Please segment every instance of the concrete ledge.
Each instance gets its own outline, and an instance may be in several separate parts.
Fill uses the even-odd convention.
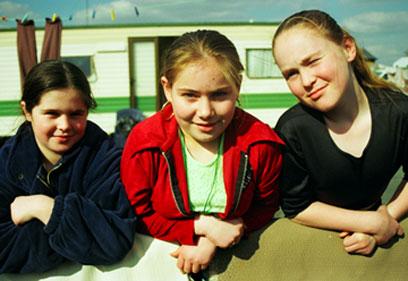
[[[266,228],[254,233],[235,247],[225,250],[219,250],[210,268],[211,281],[318,281],[359,281],[363,280],[376,281],[390,280],[394,281],[407,280],[408,272],[408,238],[403,238],[384,248],[378,248],[372,257],[367,257],[347,254],[343,249],[342,241],[336,232],[315,229],[296,224],[287,219],[279,219]],[[60,281],[109,281],[113,280],[152,281],[188,281],[187,276],[180,273],[176,266],[176,260],[170,257],[170,253],[176,249],[177,245],[137,234],[133,249],[122,262],[109,266],[91,266],[68,263],[62,265],[48,272],[40,274],[1,274],[0,281],[31,281],[35,280]],[[408,230],[408,219],[402,222],[404,228]]]
[[[344,251],[341,240],[336,232],[310,228],[294,223],[287,219],[279,219],[266,228],[255,233],[235,247],[230,249],[219,251],[210,269],[212,276],[211,280],[224,281],[249,281],[253,280],[260,281],[267,280],[286,281],[307,280],[314,281],[342,281],[365,280],[376,281],[391,280],[396,281],[408,280],[408,239],[404,238],[396,240],[385,247],[379,247],[371,257],[356,255],[351,255]],[[408,230],[408,219],[402,222],[404,229]]]

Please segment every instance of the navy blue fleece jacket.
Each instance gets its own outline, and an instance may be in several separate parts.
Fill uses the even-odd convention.
[[[62,262],[68,260],[86,264],[109,264],[121,260],[132,247],[134,235],[135,217],[124,192],[120,178],[119,167],[121,152],[98,126],[88,121],[85,136],[47,173],[42,166],[42,156],[37,146],[29,123],[22,124],[16,135],[7,141],[0,150],[0,272],[42,272],[50,269]],[[42,194],[55,198],[55,204],[47,226],[35,219],[19,226],[15,225],[10,217],[10,205],[17,196]]]

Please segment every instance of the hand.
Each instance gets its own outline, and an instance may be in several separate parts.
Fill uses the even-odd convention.
[[[244,233],[244,224],[241,218],[230,220],[223,220],[216,218],[213,216],[204,215],[200,215],[195,221],[195,233],[198,235],[202,235],[206,237],[212,241],[215,245],[221,248],[226,248],[234,245],[239,242]]]
[[[375,239],[377,244],[380,245],[387,243],[390,239],[396,235],[402,236],[404,233],[404,231],[400,224],[390,215],[388,211],[386,206],[382,205],[383,206],[380,206],[376,212],[379,214],[378,219],[378,225],[377,230],[374,234],[373,232],[373,236]]]
[[[10,206],[11,218],[15,225],[20,225],[25,223],[33,219],[38,219],[45,224],[47,224],[51,215],[54,204],[54,199],[50,197],[43,195],[30,195],[28,196],[19,196],[14,199]]]
[[[181,271],[183,273],[196,273],[207,268],[209,264],[214,256],[216,251],[216,246],[208,239],[204,237],[200,237],[197,246],[184,245],[180,246],[177,250],[170,254],[172,257],[177,258],[177,266]]]
[[[343,242],[344,248],[348,253],[354,253],[364,255],[369,255],[375,250],[376,246],[376,241],[373,236],[363,233],[358,233],[358,232],[350,234],[349,232],[343,232],[339,234],[340,238],[343,238]]]

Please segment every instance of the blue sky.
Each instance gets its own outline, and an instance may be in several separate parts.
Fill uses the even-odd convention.
[[[294,0],[287,1],[281,0],[176,0],[170,1],[162,0],[8,0],[0,0],[0,16],[8,16],[8,21],[0,21],[0,28],[15,28],[15,19],[24,17],[28,12],[28,17],[35,20],[37,26],[42,26],[45,17],[51,17],[53,13],[57,13],[63,20],[63,26],[110,24],[164,22],[243,22],[249,21],[260,22],[279,22],[294,12],[306,9],[320,9],[329,13],[356,38],[360,46],[365,48],[377,58],[379,63],[390,65],[408,50],[408,1],[404,0]],[[112,8],[117,16],[115,21],[110,20]],[[139,16],[136,15],[134,7],[138,8]],[[95,18],[91,17],[95,10]],[[72,14],[72,20],[68,20]]]

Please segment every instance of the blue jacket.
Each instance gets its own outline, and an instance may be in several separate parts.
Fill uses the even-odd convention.
[[[41,154],[36,144],[30,123],[26,123],[21,126],[16,135],[7,141],[0,150],[0,272],[42,272],[50,269],[62,262],[68,260],[86,264],[109,264],[121,260],[132,247],[135,229],[135,217],[124,192],[119,173],[119,167],[121,152],[98,126],[88,121],[86,132],[82,140],[63,156],[53,169],[48,172],[42,167]],[[42,194],[55,198],[55,204],[47,226],[35,219],[17,227],[10,218],[10,205],[17,196]]]

